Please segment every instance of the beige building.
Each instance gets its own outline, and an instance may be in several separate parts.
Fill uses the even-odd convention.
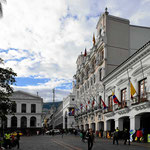
[[[95,42],[93,42],[93,47],[88,51],[86,57],[82,54],[78,56],[76,63],[77,63],[77,70],[74,76],[75,82],[73,88],[73,92],[76,96],[76,100],[77,108],[79,109],[76,113],[75,118],[78,128],[83,129],[89,128],[93,128],[93,130],[107,130],[106,128],[105,119],[107,118],[103,109],[102,100],[108,105],[107,98],[107,91],[105,87],[104,80],[106,81],[108,76],[110,76],[123,62],[127,62],[128,58],[136,53],[138,49],[146,43],[150,38],[150,28],[146,27],[130,25],[129,20],[110,15],[109,14],[106,9],[105,13],[103,13],[100,17],[96,27],[97,29],[97,34]],[[119,81],[118,77],[115,79]],[[82,104],[82,111],[80,108]],[[109,86],[106,87],[109,89]],[[115,123],[114,126],[115,128]]]

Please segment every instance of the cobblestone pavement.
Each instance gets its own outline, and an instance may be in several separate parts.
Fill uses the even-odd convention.
[[[64,135],[63,139],[61,136],[62,135],[55,135],[54,137],[46,135],[42,136],[41,134],[40,136],[22,137],[21,136],[20,145],[20,150],[87,150],[87,142],[83,143],[81,140],[79,136],[69,135]],[[119,145],[114,145],[112,144],[112,140],[106,139],[100,139],[96,138],[93,148],[93,150],[131,150],[150,150],[150,144],[142,144],[134,143],[129,146],[130,145],[123,145],[123,141],[119,141]],[[16,148],[12,149],[15,150]]]

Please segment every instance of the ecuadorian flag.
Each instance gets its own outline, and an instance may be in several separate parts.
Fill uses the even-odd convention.
[[[121,104],[115,95],[114,92],[112,92],[113,100],[114,103],[120,105],[121,105]]]

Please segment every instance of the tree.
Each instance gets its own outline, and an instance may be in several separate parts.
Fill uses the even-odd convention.
[[[5,120],[7,114],[15,112],[14,111],[15,103],[9,100],[9,96],[13,93],[13,88],[10,86],[12,85],[16,82],[15,80],[15,76],[17,76],[17,74],[13,72],[14,71],[10,68],[8,68],[0,67],[0,116],[3,122],[3,120]],[[0,64],[3,64],[3,61],[0,57]]]
[[[6,0],[0,0],[0,17],[4,16],[3,15],[3,12],[2,3],[6,3]]]

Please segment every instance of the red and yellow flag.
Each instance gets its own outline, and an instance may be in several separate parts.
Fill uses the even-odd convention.
[[[132,100],[133,98],[133,97],[136,92],[136,91],[131,81],[130,82],[130,90]]]

